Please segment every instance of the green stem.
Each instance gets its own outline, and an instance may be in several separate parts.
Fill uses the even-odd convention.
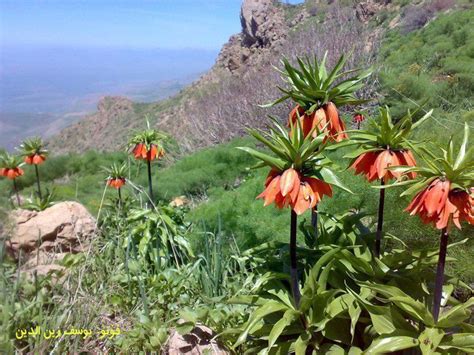
[[[148,176],[149,194],[149,196],[151,204],[153,204],[154,200],[153,194],[152,183],[151,166],[151,161],[149,160],[147,160]]]
[[[449,235],[446,226],[441,232],[439,254],[437,268],[435,283],[434,297],[433,312],[433,316],[436,323],[438,320],[440,311],[442,294],[442,290],[444,279],[444,273],[448,242]]]
[[[375,254],[377,258],[380,256],[381,249],[382,231],[383,227],[384,211],[385,191],[386,190],[382,188],[380,191],[379,199],[378,218],[376,235],[375,248]],[[384,186],[384,180],[383,177],[380,181],[381,186]]]
[[[39,172],[38,166],[39,165],[35,164],[35,170],[37,183],[38,195],[40,199],[41,201],[42,199],[42,195],[40,183]]]
[[[298,282],[297,261],[296,245],[297,235],[297,214],[291,209],[291,214],[290,237],[290,267],[291,287],[294,299],[295,299],[296,308],[300,307],[299,306],[301,296],[300,294]]]
[[[118,190],[118,199],[119,209],[121,209],[122,201],[121,190],[120,186],[117,190]]]
[[[18,207],[22,206],[21,205],[20,198],[16,182],[16,179],[13,179],[13,188],[16,195]]]
[[[317,244],[318,232],[318,214],[317,205],[312,209],[311,214],[311,224],[314,231],[314,234],[316,242]]]

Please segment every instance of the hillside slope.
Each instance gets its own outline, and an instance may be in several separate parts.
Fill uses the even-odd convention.
[[[153,125],[175,138],[183,151],[192,151],[197,148],[223,142],[245,133],[245,127],[260,127],[266,123],[265,116],[271,114],[285,117],[289,108],[283,104],[268,110],[259,108],[258,104],[269,102],[279,95],[275,86],[281,83],[278,73],[272,68],[283,55],[292,59],[297,55],[321,55],[328,49],[330,62],[341,54],[353,51],[348,67],[367,67],[375,62],[381,42],[387,29],[400,28],[400,32],[408,32],[423,26],[440,11],[463,5],[440,1],[420,1],[407,5],[407,1],[369,0],[356,3],[309,0],[300,5],[290,5],[271,0],[243,0],[241,14],[242,32],[232,36],[222,49],[213,68],[194,83],[170,99],[150,104],[136,103],[121,97],[108,97],[99,102],[96,113],[65,129],[49,141],[49,148],[57,154],[70,151],[81,152],[90,149],[107,150],[122,149],[132,131],[143,127],[147,117]],[[377,81],[371,79],[361,97],[376,97]]]

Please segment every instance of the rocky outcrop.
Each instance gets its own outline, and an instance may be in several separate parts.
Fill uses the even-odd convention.
[[[356,15],[359,20],[363,22],[367,22],[375,15],[389,4],[391,3],[391,0],[367,0],[358,2],[355,6]]]
[[[194,329],[190,333],[183,335],[179,334],[176,330],[172,330],[171,334],[166,344],[164,354],[171,355],[198,355],[202,354],[219,355],[226,355],[230,353],[220,346],[215,339],[216,334],[208,327],[201,325],[196,325]]]
[[[279,40],[285,37],[285,33],[284,18],[282,12],[276,7],[274,5],[272,0],[244,0],[241,7],[241,13],[240,17],[242,28],[242,44],[246,47],[250,47],[254,46],[259,47],[266,47]]]
[[[242,28],[241,33],[231,36],[228,43],[224,45],[220,53],[216,64],[232,72],[234,72],[245,65],[249,65],[249,59],[253,58],[263,50],[278,47],[286,38],[289,27],[285,20],[284,12],[282,6],[275,6],[275,2],[271,0],[244,0],[241,7],[241,13],[240,17]]]
[[[95,234],[96,222],[84,206],[76,202],[60,202],[40,212],[19,209],[13,211],[10,215],[10,220],[13,227],[11,235],[6,244],[9,252],[16,260],[20,257],[25,270],[41,272],[51,269],[58,269],[58,265],[50,266],[69,253],[83,252],[89,244],[89,239]]]

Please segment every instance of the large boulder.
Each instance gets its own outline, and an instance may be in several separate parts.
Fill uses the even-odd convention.
[[[6,243],[9,252],[16,260],[21,256],[21,262],[27,270],[34,266],[42,271],[57,267],[44,267],[50,265],[61,259],[68,253],[74,253],[83,252],[89,244],[89,239],[94,235],[96,228],[96,221],[82,204],[75,202],[60,202],[40,212],[20,209],[14,211],[10,214],[11,230],[10,237]]]

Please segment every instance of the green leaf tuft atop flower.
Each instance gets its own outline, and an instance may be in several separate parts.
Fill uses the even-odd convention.
[[[355,92],[363,87],[362,81],[371,75],[371,70],[361,72],[360,68],[347,71],[342,71],[348,56],[342,55],[336,64],[330,71],[326,68],[327,52],[319,63],[316,55],[313,60],[307,58],[304,60],[297,57],[298,68],[291,65],[286,57],[282,59],[283,71],[275,68],[282,76],[283,80],[287,83],[287,88],[277,87],[284,95],[272,103],[262,106],[265,107],[273,106],[290,98],[306,111],[310,114],[316,109],[327,103],[332,102],[337,106],[346,105],[355,105],[367,102],[367,100],[357,99],[354,95]],[[359,74],[352,76],[349,75],[359,72]]]

